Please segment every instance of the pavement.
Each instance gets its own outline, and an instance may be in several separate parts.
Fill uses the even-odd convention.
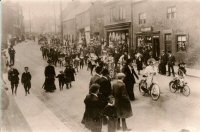
[[[17,96],[10,96],[11,90],[7,91],[10,98],[10,102],[8,110],[5,111],[3,123],[2,132],[13,132],[18,131],[31,132],[60,132],[64,131],[68,132],[87,132],[88,130],[80,123],[85,109],[83,101],[88,91],[88,86],[91,75],[86,69],[86,67],[78,72],[76,76],[76,81],[72,83],[72,88],[61,91],[58,88],[58,83],[56,79],[57,90],[53,93],[45,93],[41,87],[44,81],[44,69],[46,65],[46,61],[42,59],[38,44],[31,42],[20,44],[14,47],[16,50],[16,67],[19,71],[21,76],[24,66],[28,66],[32,75],[32,86],[30,95],[26,96],[22,84],[19,85]],[[191,89],[191,94],[189,97],[185,97],[179,93],[170,93],[168,86],[169,81],[173,79],[173,77],[158,75],[158,80],[161,92],[160,100],[156,101],[152,101],[152,99],[141,95],[138,89],[138,79],[134,90],[135,91],[136,101],[131,102],[133,111],[133,117],[127,119],[128,127],[132,129],[135,132],[179,132],[184,130],[188,130],[191,132],[199,132],[200,130],[199,123],[200,125],[200,102],[199,98],[200,96],[199,85],[200,79],[192,76],[188,76],[188,84]],[[60,70],[65,68],[57,66],[56,69],[56,74]],[[106,126],[103,126],[103,132],[106,132]]]

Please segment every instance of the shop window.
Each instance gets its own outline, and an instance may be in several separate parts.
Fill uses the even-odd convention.
[[[187,40],[186,35],[178,35],[177,38],[177,51],[186,51],[186,44]]]
[[[170,34],[165,34],[165,51],[172,51],[172,35]]]
[[[167,19],[172,19],[176,17],[176,7],[169,7],[167,10]]]
[[[146,14],[144,13],[140,13],[139,16],[139,24],[145,24],[146,22]]]

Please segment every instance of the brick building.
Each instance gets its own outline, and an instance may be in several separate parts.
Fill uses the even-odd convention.
[[[164,1],[148,0],[144,0],[139,2],[133,2],[133,34],[134,48],[141,46],[151,46],[153,51],[153,55],[156,59],[160,55],[160,51],[163,50],[168,51],[172,51],[172,53],[176,55],[177,61],[181,61],[183,59],[188,58],[187,55],[195,54],[195,51],[189,52],[193,49],[200,47],[199,43],[200,39],[198,34],[200,34],[200,18],[198,17],[200,14],[200,2],[194,1]],[[179,52],[181,55],[180,57]]]
[[[17,3],[15,3],[7,1],[2,3],[2,26],[2,48],[6,48],[11,41],[12,39],[12,43],[21,40],[22,36],[24,33],[24,18],[22,10],[22,7]]]
[[[112,44],[115,46],[122,43],[123,45],[125,44],[129,46],[132,44],[131,33],[132,35],[131,24],[131,1],[129,0],[113,0],[104,3],[104,20],[105,36],[107,44]]]
[[[84,39],[88,45],[89,44],[91,39],[103,38],[103,12],[101,11],[103,8],[102,1],[88,2],[73,1],[68,4],[68,6],[63,11],[63,25],[64,35],[67,36],[71,36],[77,43],[81,42],[82,43]]]

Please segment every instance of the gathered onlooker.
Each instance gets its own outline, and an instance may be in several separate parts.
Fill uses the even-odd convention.
[[[122,128],[120,126],[120,121],[122,121],[122,127],[123,131],[128,131],[131,129],[128,129],[126,122],[126,118],[128,118],[132,116],[132,110],[130,101],[129,96],[127,92],[125,83],[123,81],[125,77],[125,74],[123,73],[118,73],[117,76],[117,81],[113,82],[112,89],[113,87],[113,95],[115,98],[115,104],[117,112],[118,121],[117,125],[117,129],[118,129]]]
[[[90,88],[92,84],[95,84],[98,79],[101,78],[101,74],[102,68],[99,66],[98,66],[95,68],[96,74],[93,76],[92,77],[90,80],[89,87]]]
[[[98,94],[100,86],[98,84],[95,84],[91,85],[89,94],[86,97],[84,101],[85,105],[85,110],[82,122],[85,126],[87,128],[93,132],[101,132],[102,128],[101,110],[102,108],[100,100],[98,96]]]

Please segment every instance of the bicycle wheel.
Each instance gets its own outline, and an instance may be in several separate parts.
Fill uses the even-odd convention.
[[[183,88],[182,93],[183,95],[188,96],[190,95],[190,89],[188,85],[185,85]]]
[[[158,85],[156,84],[155,83],[152,87],[150,94],[153,100],[156,101],[159,99],[160,95],[160,89]]]
[[[173,82],[175,81],[171,81],[169,84],[170,91],[173,93],[175,93],[177,91],[177,87],[175,83]]]
[[[147,84],[144,80],[141,80],[140,84],[139,82],[139,90],[142,95],[144,95],[146,93],[145,89],[147,89]]]

